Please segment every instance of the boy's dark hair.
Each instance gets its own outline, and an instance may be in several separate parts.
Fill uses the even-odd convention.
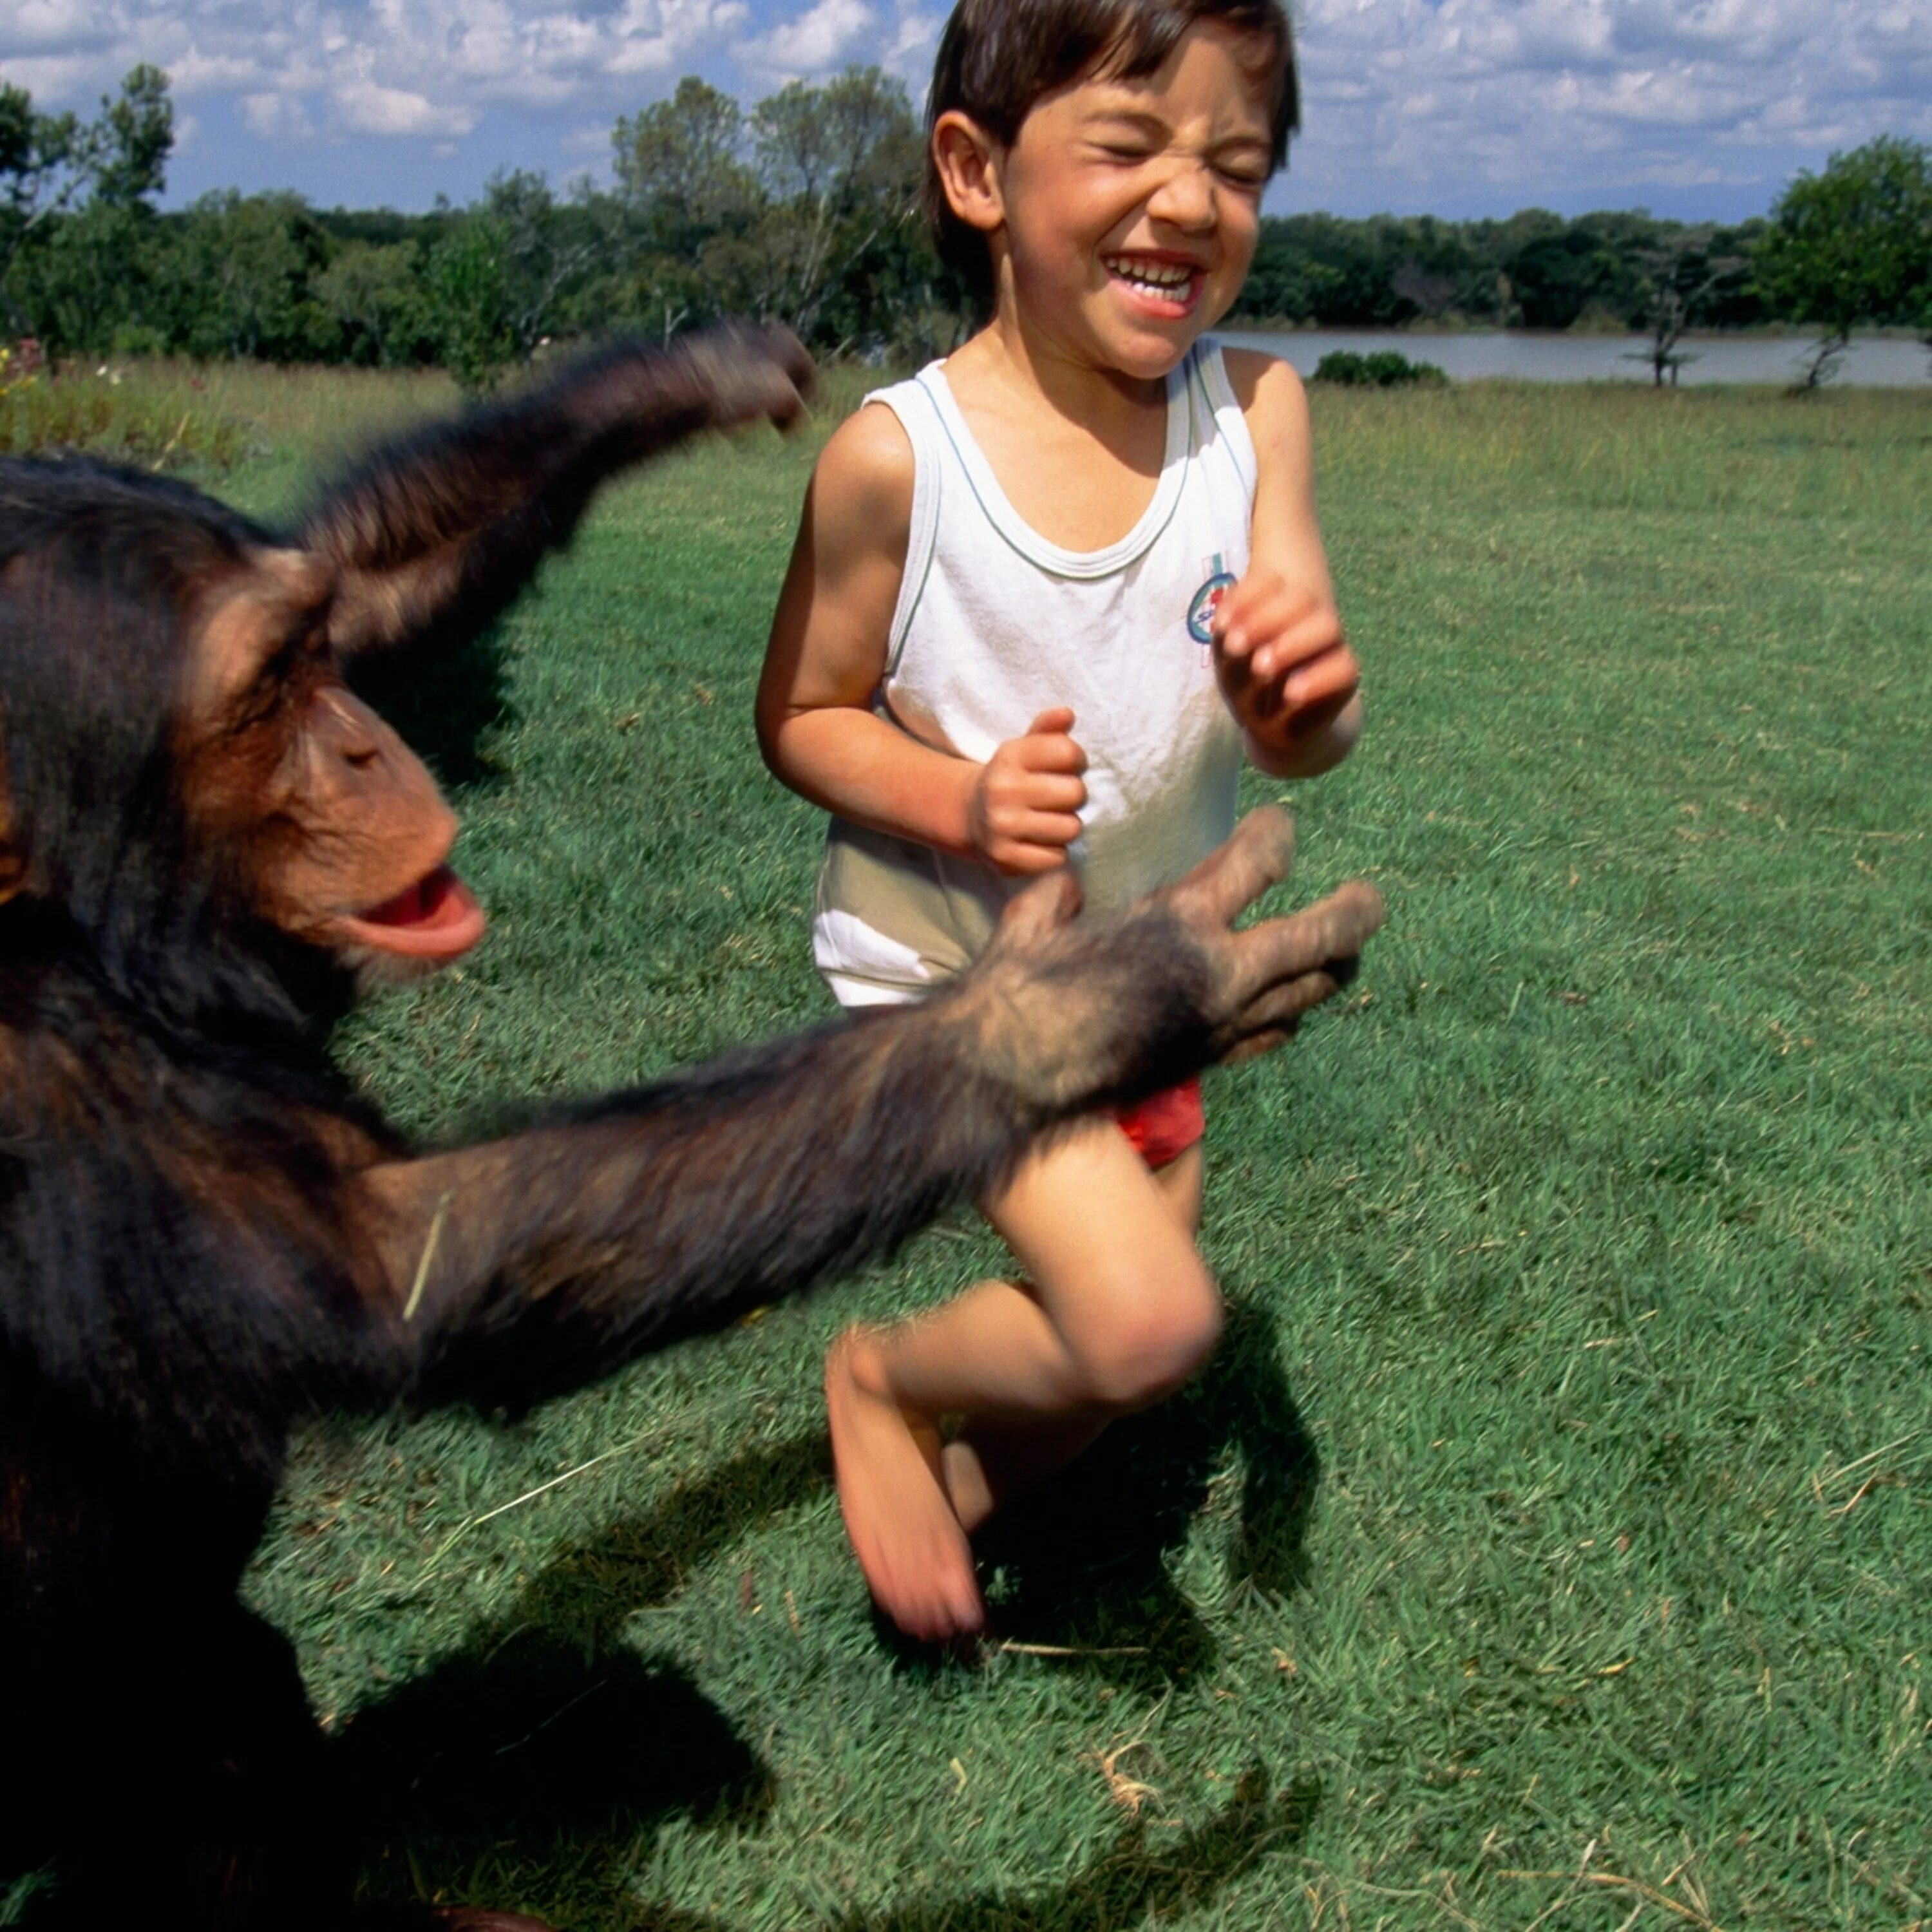
[[[1139,80],[1157,72],[1189,28],[1203,22],[1216,24],[1267,44],[1266,79],[1272,86],[1270,126],[1273,166],[1284,164],[1289,137],[1298,128],[1299,98],[1290,24],[1282,0],[958,0],[940,37],[927,106],[923,207],[940,255],[983,300],[992,294],[991,262],[984,234],[958,219],[948,204],[932,155],[931,134],[938,118],[949,110],[962,111],[1006,146],[1012,143],[1026,116],[1040,98],[1094,71],[1110,79]]]

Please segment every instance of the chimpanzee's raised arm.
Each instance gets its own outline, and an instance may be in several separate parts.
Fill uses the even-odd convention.
[[[724,325],[659,348],[620,340],[512,398],[428,426],[376,449],[332,487],[304,521],[294,541],[334,567],[330,639],[344,656],[375,646],[450,644],[482,628],[517,596],[547,551],[568,542],[596,488],[613,474],[694,433],[765,418],[786,424],[800,412],[812,365],[797,340],[783,328]]]
[[[952,1201],[983,1191],[1042,1130],[1097,1106],[1137,1096],[1214,1061],[1274,1044],[1348,977],[1356,953],[1383,917],[1379,896],[1358,882],[1301,912],[1234,934],[1228,922],[1286,868],[1292,838],[1284,814],[1254,814],[1219,855],[1172,891],[1114,917],[1069,923],[1078,890],[1064,872],[1023,896],[976,968],[929,1001],[734,1056],[512,1138],[365,1172],[356,1205],[384,1262],[400,1338],[416,1361],[415,1396],[520,1406],[584,1381],[644,1350],[886,1251]]]

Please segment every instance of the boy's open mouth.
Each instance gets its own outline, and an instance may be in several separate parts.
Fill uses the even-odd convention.
[[[1164,260],[1138,256],[1112,255],[1102,258],[1108,274],[1147,300],[1184,310],[1192,306],[1204,274],[1198,265],[1177,259]]]

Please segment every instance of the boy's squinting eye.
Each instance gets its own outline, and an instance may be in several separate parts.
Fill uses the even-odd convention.
[[[1097,151],[1110,158],[1124,160],[1142,160],[1157,150],[1168,137],[1167,129],[1145,116],[1126,113],[1112,113],[1094,117],[1088,124],[1087,135]]]
[[[1216,172],[1233,186],[1246,191],[1258,191],[1267,185],[1270,170],[1266,163],[1244,156],[1220,158],[1214,164]]]

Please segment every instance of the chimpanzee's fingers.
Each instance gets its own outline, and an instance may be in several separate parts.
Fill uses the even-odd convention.
[[[1292,867],[1294,848],[1293,820],[1279,806],[1264,806],[1246,814],[1222,847],[1169,889],[1166,896],[1177,912],[1190,922],[1226,926],[1262,892],[1286,877]]]
[[[1380,894],[1365,881],[1350,880],[1330,896],[1294,914],[1268,921],[1232,936],[1228,943],[1234,956],[1234,1006],[1244,1016],[1277,988],[1289,988],[1305,976],[1323,973],[1336,980],[1337,962],[1353,959],[1384,921],[1387,910]]]
[[[1241,1012],[1232,1026],[1235,1038],[1224,1058],[1231,1063],[1250,1058],[1270,1050],[1292,1036],[1304,1015],[1337,993],[1354,977],[1355,962],[1351,960],[1310,971],[1268,988]]]
[[[1078,878],[1070,868],[1062,864],[1038,879],[1011,900],[1000,916],[997,938],[1004,943],[1024,946],[1041,939],[1072,920],[1080,909],[1082,896]]]
[[[781,325],[752,326],[734,321],[700,332],[674,345],[673,353],[681,354],[708,392],[713,423],[720,428],[766,417],[784,427],[802,413],[803,394],[811,386],[814,371],[811,359],[792,332]]]

